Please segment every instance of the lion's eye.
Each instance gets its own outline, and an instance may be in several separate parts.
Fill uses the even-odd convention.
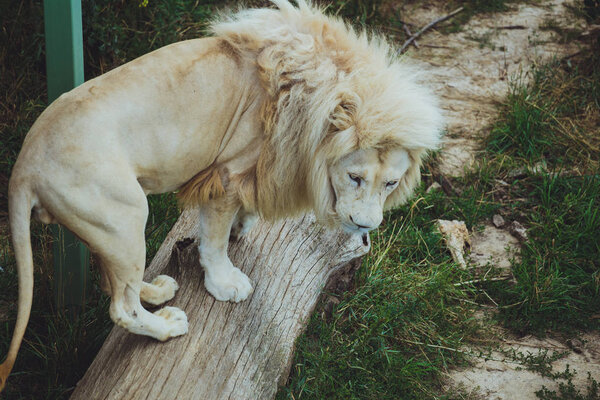
[[[359,187],[363,179],[359,176],[355,174],[349,173],[348,175],[351,180],[358,185]]]
[[[386,184],[386,188],[388,188],[388,189],[392,188],[396,186],[398,182],[399,181],[396,180],[392,181],[388,181]]]

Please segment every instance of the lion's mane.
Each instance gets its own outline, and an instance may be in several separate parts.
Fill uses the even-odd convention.
[[[265,140],[257,163],[244,178],[240,194],[245,207],[257,211],[265,218],[276,218],[312,209],[322,223],[331,224],[337,221],[333,211],[334,196],[328,176],[328,166],[353,151],[363,148],[387,149],[399,146],[407,150],[412,160],[411,166],[398,187],[388,198],[384,207],[388,209],[405,201],[419,181],[421,161],[426,151],[439,145],[442,118],[435,97],[421,84],[415,68],[397,58],[392,47],[381,36],[358,32],[339,19],[325,15],[322,10],[302,0],[295,7],[285,0],[273,0],[279,9],[250,9],[224,15],[211,25],[212,32],[229,43],[240,55],[254,63],[267,98],[262,107],[261,117],[264,125]]]

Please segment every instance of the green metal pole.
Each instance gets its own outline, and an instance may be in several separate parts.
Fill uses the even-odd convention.
[[[69,91],[84,82],[82,21],[81,10],[81,0],[44,0],[44,12],[48,98],[49,104],[63,93]],[[89,252],[69,230],[57,225],[53,227],[54,242],[53,247],[55,278],[54,293],[57,306],[59,310],[67,310],[72,315],[76,315],[84,306],[89,285]]]

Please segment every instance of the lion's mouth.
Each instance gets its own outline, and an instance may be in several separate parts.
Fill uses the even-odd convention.
[[[333,186],[331,179],[331,177],[330,176],[328,180],[329,182],[329,186],[331,194],[332,200],[332,212],[335,214],[337,214],[336,208],[337,204],[337,195]]]
[[[370,245],[369,244],[369,237],[367,233],[363,233],[362,236],[363,245],[366,246]]]

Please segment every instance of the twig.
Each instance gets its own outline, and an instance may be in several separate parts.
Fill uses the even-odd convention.
[[[449,46],[439,45],[423,44],[424,47],[432,48],[447,49],[451,49],[453,48]]]
[[[481,290],[486,297],[496,306],[494,307],[498,307],[498,303],[490,296],[489,295],[485,290]]]
[[[453,348],[448,347],[444,346],[429,344],[417,341],[413,341],[405,339],[400,338],[400,340],[406,343],[433,348],[451,351],[470,355],[472,354],[472,352]]]
[[[561,59],[561,61],[565,61],[570,59],[582,53],[584,51],[582,50],[576,52],[566,56]]]
[[[458,298],[460,297],[449,296],[449,298],[456,300],[460,302],[464,302],[465,303],[470,304],[483,308],[492,309],[496,309],[496,307],[485,304],[479,303],[466,299]]]
[[[459,7],[459,8],[453,11],[447,15],[436,19],[431,22],[422,28],[408,39],[402,46],[398,51],[398,54],[402,53],[410,44],[418,38],[421,34],[435,25],[448,19],[452,17],[465,9],[463,7]]]
[[[526,29],[528,28],[524,25],[509,25],[507,26],[503,26],[497,27],[494,29],[503,30],[521,30]]]
[[[408,36],[408,37],[412,37],[412,34],[409,28],[406,24],[403,24],[403,28],[405,32]],[[412,44],[418,49],[419,47],[418,43],[415,39]]]
[[[473,284],[482,283],[499,281],[503,281],[508,280],[512,278],[512,276],[506,276],[504,277],[499,277],[487,279],[478,279],[472,280],[456,283],[453,285],[458,287]]]
[[[513,341],[505,339],[501,339],[501,341],[507,344],[512,345],[523,346],[539,348],[550,349],[562,349],[567,350],[570,348],[561,344],[555,345],[556,344],[544,345],[536,344],[519,341]]]

